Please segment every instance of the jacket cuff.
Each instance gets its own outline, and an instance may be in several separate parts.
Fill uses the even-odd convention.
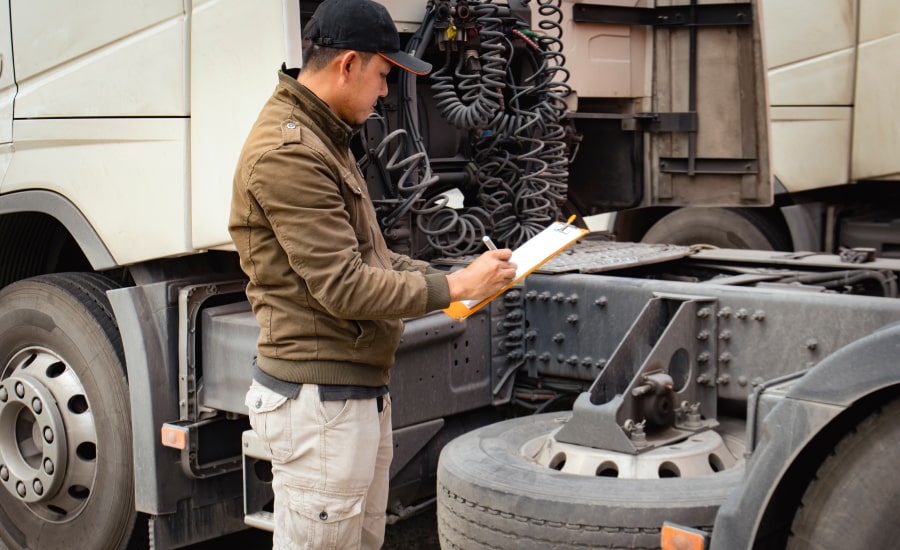
[[[446,272],[441,271],[437,273],[430,273],[425,275],[427,293],[426,312],[429,312],[448,307],[450,303],[449,285]]]

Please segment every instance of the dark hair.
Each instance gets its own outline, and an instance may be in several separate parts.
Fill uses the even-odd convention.
[[[325,68],[331,61],[349,50],[322,46],[315,44],[310,44],[304,49],[302,57],[303,68],[312,72],[316,72]],[[360,57],[364,66],[371,60],[375,53],[362,51],[356,51]]]

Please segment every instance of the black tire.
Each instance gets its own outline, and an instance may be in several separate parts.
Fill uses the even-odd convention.
[[[85,273],[44,275],[11,284],[0,291],[0,484],[0,539],[12,549],[124,549],[135,524],[134,479],[129,398],[121,339],[105,292],[116,285],[106,277]]]
[[[897,521],[896,505],[900,498],[900,480],[894,470],[900,462],[900,401],[895,401],[868,417],[840,441],[819,469],[803,497],[801,507],[795,516],[787,546],[788,550],[824,549],[839,548],[843,550],[867,550],[879,548],[895,548],[900,537],[900,525]]]
[[[647,243],[673,244],[686,246],[697,245],[708,245],[720,248],[767,250],[785,250],[789,248],[789,244],[781,231],[769,220],[762,215],[747,209],[730,209],[720,208],[691,207],[676,209],[658,220],[643,236],[642,242]]]
[[[711,475],[691,478],[627,479],[573,475],[542,466],[520,455],[520,450],[525,443],[550,432],[570,413],[548,413],[506,421],[475,430],[452,441],[441,452],[437,475],[438,487],[437,506],[438,528],[442,549],[510,549],[659,548],[660,530],[665,520],[710,531],[719,506],[741,479],[743,467],[736,467]]]

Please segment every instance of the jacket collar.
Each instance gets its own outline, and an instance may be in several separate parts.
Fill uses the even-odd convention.
[[[352,127],[337,117],[327,104],[306,87],[299,83],[296,79],[300,69],[286,69],[283,65],[279,75],[280,88],[279,93],[285,101],[294,105],[310,119],[312,127],[321,128],[326,135],[339,146],[347,147],[354,132]]]

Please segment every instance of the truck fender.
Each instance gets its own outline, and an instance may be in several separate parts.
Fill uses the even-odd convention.
[[[117,267],[117,263],[108,249],[90,223],[78,208],[67,198],[57,193],[46,190],[29,190],[11,193],[0,197],[0,216],[20,212],[39,212],[49,215],[61,223],[72,236],[94,269],[100,271],[106,269]]]
[[[786,521],[789,528],[794,509],[789,509],[789,517],[785,517],[784,510],[773,514],[769,508],[786,506],[785,500],[799,502],[808,479],[797,487],[799,471],[812,477],[824,456],[839,439],[876,405],[897,393],[889,390],[900,388],[900,371],[896,367],[900,349],[900,323],[894,323],[843,347],[800,376],[782,383],[769,386],[773,390],[780,385],[783,392],[773,391],[778,402],[766,412],[748,416],[748,448],[756,447],[748,461],[745,477],[720,508],[716,518],[710,548],[752,548],[761,533],[770,533],[778,527],[766,523]],[[857,421],[838,422],[849,417]],[[860,409],[856,415],[849,414],[856,409]],[[764,388],[756,391],[763,394]]]

